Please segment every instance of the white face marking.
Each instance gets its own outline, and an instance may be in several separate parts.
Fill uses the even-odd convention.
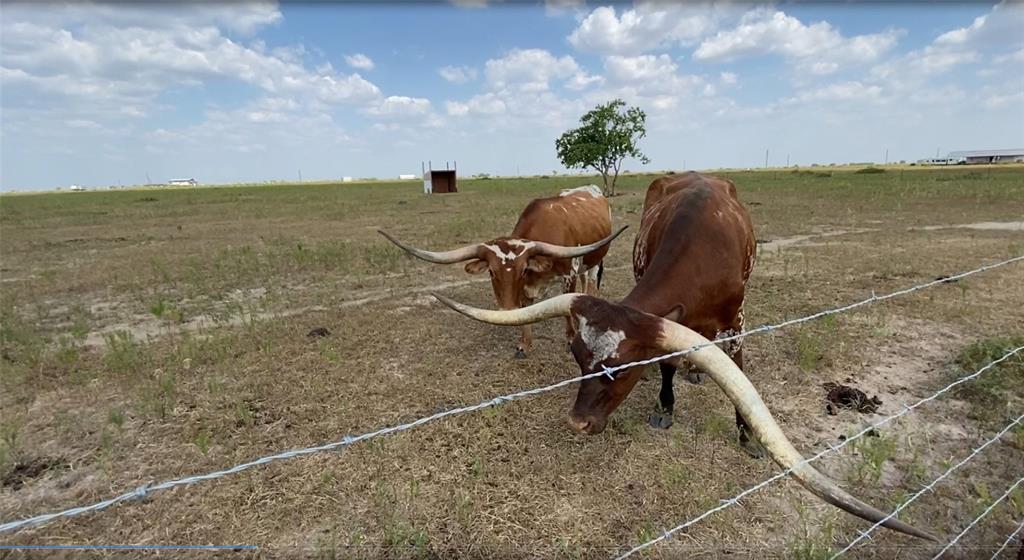
[[[534,247],[535,243],[531,241],[526,241],[518,239],[511,239],[506,242],[512,246],[523,247],[524,249],[528,249]]]
[[[579,334],[593,356],[589,367],[592,368],[597,364],[609,358],[615,358],[619,356],[618,349],[619,345],[625,338],[624,332],[620,330],[601,330],[588,325],[585,317],[579,316]]]
[[[484,244],[483,246],[487,249],[493,252],[503,263],[507,263],[515,260],[516,254],[511,252],[507,253],[503,252],[499,246],[495,245],[490,245]]]
[[[588,185],[584,186],[574,188],[562,190],[559,195],[561,197],[569,196],[577,193],[588,194],[595,198],[602,198],[603,195],[599,187],[595,185]]]

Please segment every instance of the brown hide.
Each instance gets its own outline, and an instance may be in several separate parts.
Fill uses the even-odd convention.
[[[594,243],[610,235],[612,231],[610,209],[607,199],[602,196],[593,196],[589,191],[576,191],[566,195],[532,200],[523,211],[510,237],[519,239],[539,241],[570,247]],[[601,262],[610,248],[610,243],[582,257],[586,268],[593,268]],[[570,259],[559,259],[554,261],[551,276],[561,276],[569,273],[571,266]]]
[[[731,181],[691,172],[677,176],[662,177],[652,182],[645,199],[645,210],[634,246],[633,263],[637,285],[621,303],[658,316],[664,316],[680,305],[684,313],[677,321],[711,339],[724,330],[743,326],[735,324],[743,303],[746,282],[751,272],[756,249],[752,223],[746,211],[738,200],[735,186]]]

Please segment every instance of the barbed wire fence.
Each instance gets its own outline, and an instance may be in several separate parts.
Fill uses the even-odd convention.
[[[1007,548],[1014,539],[1024,528],[1024,517],[1021,521],[1017,526],[1015,530],[1010,533],[1002,544],[995,552],[989,560],[996,560],[1003,550]],[[1024,543],[1022,543],[1022,547],[1024,547]]]
[[[978,456],[984,449],[996,442],[1011,429],[1019,424],[1024,419],[1024,415],[1020,415],[994,436],[975,449],[966,457],[950,467],[931,482],[923,487],[909,498],[900,504],[888,515],[865,531],[843,548],[831,556],[829,560],[833,560],[852,549],[859,542],[869,537],[872,532],[886,522],[891,519],[922,495],[933,490],[937,484]],[[948,544],[936,558],[955,543],[967,530],[966,528],[963,533]],[[973,522],[971,526],[984,516],[984,514]]]
[[[1024,480],[1023,476],[1012,485],[997,499],[991,504],[958,534],[942,549],[933,557],[933,560],[938,559],[957,543],[961,538],[981,521],[985,517],[989,514],[1019,486]],[[1023,416],[1017,420],[1019,422]]]
[[[390,426],[356,436],[346,436],[340,440],[317,446],[292,450],[262,457],[224,470],[166,481],[153,485],[142,485],[133,490],[99,502],[0,524],[0,533],[11,532],[31,526],[38,526],[60,518],[74,517],[85,513],[103,510],[121,502],[146,498],[151,492],[217,479],[272,462],[332,450],[337,450],[362,441],[411,429],[449,417],[469,413],[542,394],[589,379],[604,376],[612,377],[615,372],[683,356],[706,347],[769,332],[877,303],[964,278],[1024,260],[1022,255],[953,275],[940,277],[935,280],[878,296],[872,291],[871,297],[848,305],[824,310],[811,315],[759,327],[748,331],[649,359],[619,365],[550,385],[500,396],[472,405],[448,409],[407,423]],[[626,558],[657,543],[721,510],[736,504],[742,498],[790,474],[793,469],[837,450],[868,433],[875,428],[906,414],[922,404],[931,401],[958,385],[971,380],[1024,349],[1022,345],[970,375],[957,380],[924,399],[844,440],[840,445],[829,448],[769,478],[687,522],[665,531],[660,536],[630,550],[617,558]],[[1007,539],[1006,547],[1016,532]]]
[[[837,452],[847,445],[873,432],[877,429],[911,412],[923,404],[933,401],[954,388],[978,377],[992,368],[1024,350],[1024,346],[1020,346],[987,364],[971,374],[958,379],[912,405],[906,406],[898,412],[870,425],[853,435],[846,438],[837,445],[831,446],[808,458],[744,490],[731,498],[722,501],[716,506],[689,520],[676,526],[620,555],[616,560],[621,560],[669,538],[674,534],[696,524],[712,515],[735,505],[743,498],[787,476],[797,469],[832,453]]]

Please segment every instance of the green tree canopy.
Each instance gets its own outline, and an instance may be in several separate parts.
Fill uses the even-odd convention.
[[[646,164],[650,161],[637,147],[637,142],[646,135],[645,123],[646,115],[642,110],[636,107],[627,107],[623,100],[616,99],[605,104],[599,105],[581,118],[581,126],[567,131],[556,140],[557,155],[564,166],[568,168],[590,168],[600,173],[604,181],[603,190],[607,196],[614,196],[615,186],[623,161],[628,157],[634,158]]]

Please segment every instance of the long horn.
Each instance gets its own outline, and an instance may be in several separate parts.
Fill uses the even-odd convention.
[[[792,471],[797,480],[806,488],[827,502],[863,519],[876,523],[887,517],[885,513],[853,497],[840,488],[835,483],[808,464],[783,433],[758,393],[746,376],[720,348],[711,344],[688,354],[684,357],[706,372],[723,390],[739,411],[760,442],[779,465]],[[659,344],[664,350],[673,352],[708,343],[707,339],[692,330],[673,322],[662,320],[663,330]],[[887,528],[920,538],[936,541],[936,537],[892,517],[882,524]]]
[[[480,249],[479,244],[468,245],[457,249],[441,252],[436,252],[428,251],[409,246],[401,242],[382,230],[376,230],[382,235],[394,244],[414,256],[426,261],[439,264],[450,264],[469,260],[474,258],[478,258]]]
[[[511,310],[489,310],[472,307],[458,302],[437,293],[431,294],[444,304],[456,311],[471,318],[484,322],[497,325],[522,325],[534,323],[549,318],[568,316],[573,302],[580,294],[563,294],[523,308]]]
[[[609,243],[622,233],[629,225],[625,225],[609,236],[592,244],[574,247],[570,247],[534,241],[534,246],[536,254],[542,255],[558,259],[573,258],[582,256],[600,248]]]

